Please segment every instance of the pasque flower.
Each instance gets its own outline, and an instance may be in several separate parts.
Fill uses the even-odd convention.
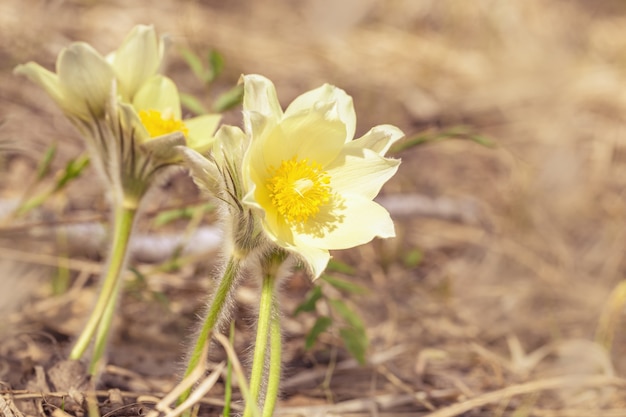
[[[15,72],[26,76],[42,87],[64,112],[86,140],[95,164],[108,180],[118,194],[123,194],[127,201],[136,203],[150,185],[154,176],[169,164],[175,162],[177,155],[172,145],[185,143],[192,148],[204,151],[210,149],[213,134],[220,119],[219,115],[208,115],[182,121],[178,89],[171,79],[157,73],[163,57],[164,43],[157,35],[152,26],[139,25],[134,28],[116,51],[104,57],[88,44],[83,42],[76,42],[61,51],[56,61],[56,74],[33,62],[18,66]]]
[[[301,258],[317,278],[322,273],[330,259],[329,250],[350,248],[367,242],[376,237],[391,237],[395,235],[393,223],[387,211],[373,200],[385,182],[396,173],[400,160],[384,157],[390,146],[404,135],[398,128],[388,125],[376,126],[360,138],[353,140],[356,126],[356,118],[351,97],[339,88],[327,84],[297,97],[283,112],[278,101],[274,86],[270,80],[258,75],[243,76],[244,88],[244,121],[246,132],[251,139],[243,161],[244,203],[255,212],[267,237],[276,244]]]
[[[350,248],[370,241],[375,237],[391,237],[395,235],[394,226],[388,212],[373,200],[383,186],[397,171],[400,160],[384,157],[391,145],[404,135],[400,130],[390,125],[377,126],[355,141],[356,118],[351,97],[342,90],[330,85],[325,85],[299,96],[283,112],[272,81],[258,75],[242,76],[244,87],[243,110],[244,130],[231,126],[222,126],[216,134],[216,139],[210,154],[205,156],[189,148],[178,147],[196,183],[211,194],[221,207],[222,222],[226,233],[225,257],[228,261],[213,295],[188,364],[186,375],[198,366],[213,329],[221,327],[219,321],[228,315],[222,313],[228,307],[243,267],[261,282],[258,323],[250,385],[244,417],[252,415],[253,408],[263,403],[263,417],[272,415],[276,402],[280,377],[281,343],[278,296],[279,280],[290,271],[283,263],[292,256],[305,264],[316,279],[322,274],[330,258],[329,250]],[[179,399],[185,402],[190,394],[187,390]]]
[[[208,115],[182,121],[179,93],[173,81],[157,72],[161,64],[164,47],[163,40],[158,38],[153,26],[139,26],[135,27],[116,51],[104,57],[88,44],[77,41],[61,51],[56,61],[56,74],[33,62],[18,66],[14,72],[25,75],[44,89],[60,108],[85,139],[93,163],[106,180],[113,202],[113,232],[108,264],[94,309],[70,354],[70,359],[81,359],[93,340],[94,347],[89,371],[95,375],[101,365],[121,283],[128,245],[141,200],[150,187],[167,168],[182,161],[176,147],[184,144],[200,151],[208,151],[213,141],[213,134],[220,120],[220,115]]]

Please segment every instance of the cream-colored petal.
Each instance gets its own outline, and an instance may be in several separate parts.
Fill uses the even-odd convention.
[[[219,171],[213,162],[194,150],[187,147],[177,147],[185,162],[185,164],[189,169],[193,180],[200,188],[210,193],[215,197],[219,196],[221,193],[221,179]]]
[[[144,110],[157,110],[161,112],[168,112],[180,121],[181,117],[181,110],[179,94],[177,87],[171,79],[162,75],[155,75],[145,82],[136,94],[132,103],[137,111]]]
[[[289,250],[294,253],[303,260],[307,268],[312,275],[314,280],[320,277],[325,270],[331,257],[328,250],[305,246],[299,246]]]
[[[261,141],[257,141],[254,145],[262,151],[266,162],[270,166],[278,167],[281,162],[296,157],[300,159],[306,159],[311,163],[316,163],[324,166],[335,159],[344,145],[345,131],[345,126],[340,120],[328,120],[324,111],[313,111],[303,112],[283,119],[275,129]]]
[[[130,102],[141,86],[145,81],[156,73],[160,65],[162,57],[162,50],[159,39],[153,26],[139,25],[134,27],[118,49],[112,54],[110,59],[119,83],[119,92],[123,99]]]
[[[265,77],[253,74],[243,76],[244,89],[243,106],[244,111],[261,113],[267,117],[273,117],[279,120],[282,116],[283,112],[278,100],[276,90],[273,83]]]
[[[400,160],[382,157],[377,153],[369,149],[361,149],[346,146],[338,157],[330,164],[326,167],[326,171],[331,178],[331,186],[334,192],[341,194],[349,193],[352,194],[358,194],[369,199],[373,199],[379,192],[381,188],[397,171]]]
[[[356,127],[356,116],[352,99],[344,90],[328,84],[324,85],[299,96],[289,105],[285,111],[285,117],[287,117],[306,111],[324,106],[330,103],[334,103],[337,116],[346,126],[346,134],[345,141],[349,141],[353,139]]]
[[[203,153],[209,150],[215,140],[214,136],[221,119],[221,115],[217,114],[208,114],[193,118],[184,120],[185,125],[188,129],[187,146],[198,151],[198,152]]]
[[[296,241],[306,246],[331,250],[338,249],[346,249],[366,243],[376,237],[387,238],[396,236],[392,219],[386,209],[374,202],[362,196],[354,194],[347,194],[333,202],[334,207],[330,207],[326,212],[321,212],[321,217],[326,222],[309,221],[309,224],[294,231]]]
[[[174,132],[169,134],[153,138],[140,144],[140,149],[145,152],[151,154],[152,157],[157,159],[161,162],[171,163],[179,160],[180,154],[177,148],[185,145],[185,137],[182,132]]]
[[[352,148],[363,148],[370,149],[375,152],[376,152],[382,156],[384,156],[391,146],[397,141],[405,136],[403,132],[395,126],[389,125],[380,125],[373,128],[363,136],[355,140],[348,143],[347,146]]]
[[[34,62],[29,62],[26,64],[17,66],[14,70],[14,74],[24,75],[44,89],[49,96],[63,109],[64,109],[66,105],[59,82],[58,77],[56,74],[46,69]]]
[[[88,44],[78,41],[62,51],[57,59],[57,71],[60,87],[62,89],[67,111],[75,113],[80,117],[85,118],[92,116],[98,117],[102,115],[113,84],[114,76],[113,70],[100,54]]]
[[[134,140],[138,143],[144,143],[152,140],[151,135],[141,121],[135,109],[129,104],[118,101],[114,104],[117,106],[117,113],[119,117],[121,128],[125,131],[119,136],[118,140],[124,140],[125,136],[130,132],[132,132],[134,136]]]
[[[272,127],[278,123],[282,117],[283,113],[282,109],[278,100],[275,88],[272,82],[268,79],[259,75],[247,75],[242,77],[244,85],[243,108],[243,118],[245,130],[255,137],[262,135],[264,129]]]

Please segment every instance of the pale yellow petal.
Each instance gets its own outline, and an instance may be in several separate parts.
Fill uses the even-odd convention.
[[[185,137],[182,132],[172,132],[172,133],[153,138],[140,144],[139,149],[151,155],[152,158],[157,159],[162,163],[172,163],[180,160],[180,154],[177,148],[185,145]]]
[[[177,87],[171,79],[162,75],[155,75],[145,82],[136,94],[132,104],[137,111],[144,110],[157,110],[163,113],[168,113],[174,116],[177,120],[181,120],[181,113],[180,100]]]
[[[214,163],[196,151],[187,147],[177,147],[176,150],[179,151],[184,159],[186,165],[189,169],[193,180],[200,188],[210,193],[214,196],[219,196],[221,193],[221,183],[219,171]]]
[[[404,137],[404,133],[396,127],[391,125],[380,125],[373,128],[363,136],[355,140],[348,143],[347,146],[353,148],[363,148],[370,149],[378,153],[383,157],[389,149],[395,142]]]
[[[17,66],[14,70],[14,74],[24,75],[44,89],[49,96],[63,109],[65,108],[66,104],[59,83],[58,76],[54,73],[33,62],[29,62],[26,64]]]
[[[331,178],[331,186],[334,192],[341,194],[349,193],[352,194],[358,194],[369,199],[373,199],[379,192],[381,188],[397,171],[400,160],[382,157],[377,153],[369,149],[362,149],[349,147],[345,147],[342,151],[338,158],[326,167],[327,172]]]
[[[160,65],[162,57],[161,55],[162,51],[159,40],[153,26],[139,25],[134,27],[118,49],[112,54],[110,59],[119,83],[119,93],[125,101],[131,101],[141,86],[145,81],[156,73]]]
[[[289,105],[285,111],[285,117],[319,108],[331,103],[335,104],[336,117],[344,123],[346,127],[346,134],[344,142],[349,141],[353,139],[356,127],[356,117],[352,99],[344,90],[328,84],[324,85],[299,96]]]
[[[387,238],[396,236],[392,219],[386,209],[374,202],[362,196],[349,194],[341,196],[342,198],[334,201],[332,207],[325,208],[315,220],[310,220],[306,226],[296,231],[294,239],[304,247],[308,246],[332,250],[337,249],[346,249],[366,243],[376,237]],[[325,220],[320,223],[320,219]]]
[[[198,152],[203,153],[209,150],[215,140],[214,136],[221,119],[221,115],[217,114],[208,114],[193,118],[184,120],[185,125],[188,129],[187,146],[198,151]]]
[[[253,74],[243,76],[244,89],[243,110],[247,111],[260,113],[266,116],[270,116],[279,119],[282,117],[283,112],[279,103],[274,85],[270,80],[262,76]]]
[[[57,71],[59,83],[62,90],[67,111],[73,113],[83,118],[88,118],[92,116],[98,117],[102,116],[107,101],[113,84],[114,76],[113,70],[103,57],[88,44],[78,41],[62,51],[57,59]]]
[[[345,125],[338,120],[328,120],[324,111],[311,111],[305,113],[301,113],[284,119],[270,134],[253,144],[258,151],[262,152],[264,161],[270,166],[278,167],[281,162],[296,157],[300,159],[307,159],[310,163],[314,162],[323,166],[329,163],[335,159],[344,145],[345,131]]]
[[[305,246],[301,246],[291,250],[303,260],[312,275],[314,280],[320,277],[325,270],[330,259],[330,255],[328,250]]]

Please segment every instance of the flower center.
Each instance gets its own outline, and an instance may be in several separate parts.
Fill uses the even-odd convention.
[[[320,206],[328,202],[331,194],[330,177],[317,162],[309,163],[307,159],[299,160],[295,157],[287,161],[283,161],[278,168],[271,167],[269,171],[271,178],[267,181],[266,185],[270,192],[269,197],[277,210],[289,223],[303,223],[320,211]]]
[[[180,131],[186,136],[188,135],[188,130],[183,121],[177,119],[169,112],[162,112],[151,109],[149,110],[140,110],[139,113],[140,120],[149,133],[152,138]]]

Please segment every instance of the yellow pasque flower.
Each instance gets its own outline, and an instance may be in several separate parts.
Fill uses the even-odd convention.
[[[152,26],[137,25],[130,33],[117,50],[104,57],[88,44],[83,42],[76,42],[61,51],[56,61],[56,74],[33,62],[17,66],[15,73],[24,75],[42,87],[57,104],[85,138],[96,165],[118,192],[131,201],[141,197],[152,181],[154,176],[166,166],[175,162],[178,155],[173,149],[173,145],[184,144],[203,152],[209,149],[213,140],[213,134],[220,120],[220,115],[207,115],[182,121],[178,89],[172,80],[157,73],[162,61],[164,45]]]
[[[398,128],[388,125],[376,126],[360,138],[353,140],[356,124],[356,118],[351,97],[342,90],[327,84],[297,97],[283,112],[278,101],[275,88],[271,81],[259,75],[243,76],[244,90],[244,122],[247,135],[251,138],[243,162],[244,203],[258,214],[265,234],[275,243],[303,259],[315,277],[320,276],[330,259],[329,250],[350,248],[370,241],[375,237],[395,237],[394,226],[388,212],[380,205],[372,201],[386,181],[396,173],[400,160],[383,157],[390,146],[404,135]]]

